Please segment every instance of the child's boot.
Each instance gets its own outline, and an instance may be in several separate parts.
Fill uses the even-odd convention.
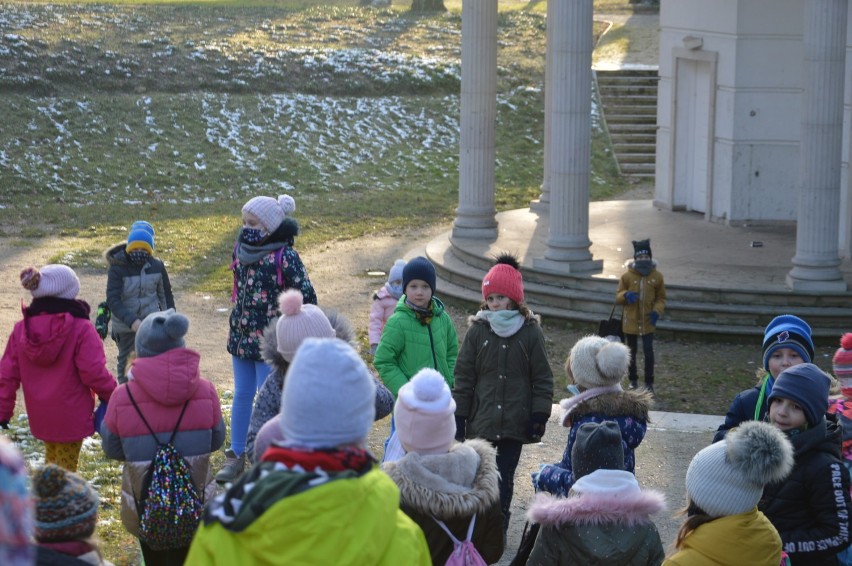
[[[234,482],[243,472],[245,467],[245,454],[243,454],[238,457],[233,450],[229,449],[225,451],[226,459],[225,463],[216,475],[215,480],[220,483]]]

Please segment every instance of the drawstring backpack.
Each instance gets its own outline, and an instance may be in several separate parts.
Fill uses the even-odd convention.
[[[453,551],[445,563],[445,566],[487,566],[487,564],[475,547],[471,541],[476,519],[476,514],[474,514],[470,521],[467,533],[465,540],[461,541],[455,537],[443,521],[433,518],[436,522],[452,540],[454,544]]]

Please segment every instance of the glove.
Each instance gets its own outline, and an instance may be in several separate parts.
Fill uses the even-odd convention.
[[[466,428],[466,418],[457,415],[455,416],[456,428],[456,432],[455,439],[460,442],[464,442],[465,438]]]
[[[533,413],[530,420],[527,424],[526,432],[528,437],[534,440],[539,440],[544,436],[547,423],[549,416],[543,413]]]
[[[545,464],[540,464],[538,472],[533,472],[529,475],[531,475],[532,483],[534,491],[539,492],[539,479],[541,472],[549,465]]]
[[[638,300],[639,296],[637,292],[632,291],[629,291],[625,292],[624,297],[628,304],[633,304]]]
[[[7,430],[9,429],[9,421],[7,420],[2,420],[4,421],[0,421],[0,428]]]
[[[108,333],[108,328],[111,318],[111,312],[106,301],[105,301],[98,304],[97,310],[97,314],[95,322],[95,327],[99,336],[104,340]]]
[[[100,401],[93,414],[95,432],[99,432],[105,415],[108,404],[107,401],[100,400]]]
[[[652,325],[656,326],[658,319],[659,321],[660,314],[655,311],[650,312],[650,317]]]
[[[373,356],[375,356],[376,350],[377,350],[378,344],[370,344],[370,354]]]

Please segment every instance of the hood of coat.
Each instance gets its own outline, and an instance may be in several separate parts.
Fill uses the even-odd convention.
[[[648,391],[642,390],[607,393],[582,401],[576,405],[571,413],[572,420],[578,420],[582,417],[593,414],[616,415],[630,416],[650,423],[649,410],[653,399]]]
[[[70,339],[74,326],[74,317],[69,313],[59,313],[55,314],[43,314],[35,316],[26,316],[23,322],[24,331],[21,335],[21,350],[28,359],[38,366],[49,366],[55,363],[61,352],[66,341]]]
[[[635,261],[637,260],[632,259],[628,259],[624,265],[627,269],[635,271]],[[656,269],[658,264],[656,260],[650,258],[651,266],[652,271]]]
[[[456,443],[447,454],[425,455],[409,453],[399,460],[384,464],[383,469],[392,478],[399,488],[402,501],[423,513],[443,518],[471,515],[484,512],[499,499],[499,474],[496,464],[496,450],[489,442],[479,439],[471,439],[463,443]]]
[[[277,375],[285,376],[289,364],[277,349],[277,323],[280,317],[274,317],[264,330],[261,348],[261,355],[263,359]],[[360,348],[356,341],[356,335],[354,329],[348,319],[336,310],[321,308],[335,332],[336,337],[350,344],[357,352]]]
[[[838,458],[841,458],[841,445],[842,429],[836,414],[826,414],[824,419],[813,427],[800,433],[788,437],[793,445],[795,459],[813,450],[826,452]]]
[[[528,513],[530,520],[545,525],[560,526],[567,523],[586,525],[598,525],[616,523],[630,526],[651,521],[649,516],[666,509],[665,497],[662,493],[651,490],[641,490],[632,473],[620,470],[598,470],[580,479],[587,485],[581,494],[573,490],[569,497],[563,498],[544,493],[538,493]]]
[[[134,382],[150,396],[165,405],[170,406],[182,404],[193,396],[198,387],[200,378],[200,354],[187,348],[176,348],[155,356],[135,359],[127,377]]]
[[[126,242],[120,242],[107,249],[104,253],[104,257],[108,264],[109,265],[129,265],[129,259],[126,252]]]

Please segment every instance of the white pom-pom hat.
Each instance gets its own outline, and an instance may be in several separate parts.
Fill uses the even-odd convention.
[[[573,347],[570,352],[568,365],[574,380],[579,385],[587,389],[617,384],[627,374],[630,357],[630,350],[620,342],[611,342],[604,338],[596,336],[588,336],[579,340]]]
[[[411,380],[400,388],[394,412],[396,431],[403,448],[408,452],[415,452],[422,455],[447,453],[453,445],[456,431],[454,414],[456,406],[448,386],[441,374],[434,369],[424,368],[414,375]]]
[[[320,308],[312,304],[303,304],[303,294],[297,290],[288,290],[279,294],[278,302],[281,315],[276,325],[277,350],[287,362],[291,361],[299,347],[306,338],[335,338],[335,331],[328,319]]]
[[[247,212],[255,216],[263,225],[269,233],[275,232],[284,220],[286,216],[292,214],[295,210],[295,200],[289,195],[281,195],[276,199],[265,196],[261,196],[255,197],[246,202],[242,209],[243,214]]]

